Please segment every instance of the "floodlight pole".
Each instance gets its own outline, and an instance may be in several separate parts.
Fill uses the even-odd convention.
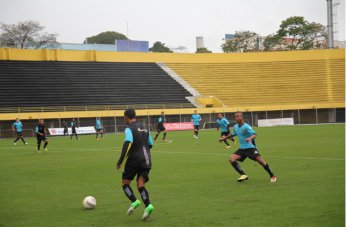
[[[326,0],[327,2],[327,20],[328,38],[328,48],[334,48],[334,44],[333,29],[333,0]]]

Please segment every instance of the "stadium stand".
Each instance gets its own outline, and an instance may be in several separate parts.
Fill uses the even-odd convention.
[[[310,104],[311,106],[319,104],[345,103],[344,88],[345,63],[344,59],[322,59],[320,60],[288,61],[254,62],[236,63],[168,63],[167,65],[178,74],[194,88],[198,90],[202,95],[216,97],[227,106],[232,107],[253,106],[285,105],[296,104]]]
[[[80,106],[103,105],[122,105],[145,104],[166,104],[183,103],[190,107],[193,107],[185,97],[192,95],[178,83],[163,71],[157,64],[153,63],[119,62],[77,62],[55,61],[0,61],[0,107],[30,107],[53,106]]]

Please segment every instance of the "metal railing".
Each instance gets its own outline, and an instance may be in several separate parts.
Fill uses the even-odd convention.
[[[123,110],[128,108],[141,109],[171,109],[186,108],[190,108],[195,107],[189,103],[182,103],[178,104],[145,104],[123,105],[106,105],[84,106],[56,106],[34,107],[0,107],[0,113],[21,113],[42,112],[62,112],[85,111],[102,111]]]

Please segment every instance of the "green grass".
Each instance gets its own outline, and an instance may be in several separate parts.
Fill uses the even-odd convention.
[[[234,180],[239,176],[228,163],[228,156],[237,149],[226,150],[224,145],[216,142],[220,132],[213,130],[201,131],[199,140],[194,140],[191,132],[168,132],[168,138],[174,142],[167,144],[157,143],[152,151],[153,166],[147,187],[155,210],[145,226],[305,226],[345,226],[345,168],[344,125],[303,126],[266,128],[256,128],[258,135],[257,144],[262,155],[270,164],[278,179],[277,184],[270,183],[267,173],[255,162],[248,160],[240,164],[250,177],[249,181],[240,184]],[[143,206],[139,207],[132,217],[125,214],[130,203],[121,189],[121,172],[115,171],[115,163],[119,155],[123,139],[123,134],[112,135],[108,134],[103,142],[96,142],[93,136],[82,136],[79,141],[61,137],[50,137],[49,152],[37,155],[34,137],[28,139],[29,145],[25,146],[19,142],[16,148],[9,139],[0,141],[0,226],[142,226],[141,216],[143,212]],[[83,198],[88,195],[94,195],[97,200],[97,207],[93,210],[83,210],[81,204]],[[132,185],[138,198],[140,196]]]

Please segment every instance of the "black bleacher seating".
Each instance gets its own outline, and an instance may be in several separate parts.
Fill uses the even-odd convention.
[[[189,103],[185,97],[192,95],[154,63],[92,62],[60,62],[28,61],[0,61],[0,107],[24,107],[59,106],[80,106],[103,105],[124,105],[147,104],[168,104]]]

